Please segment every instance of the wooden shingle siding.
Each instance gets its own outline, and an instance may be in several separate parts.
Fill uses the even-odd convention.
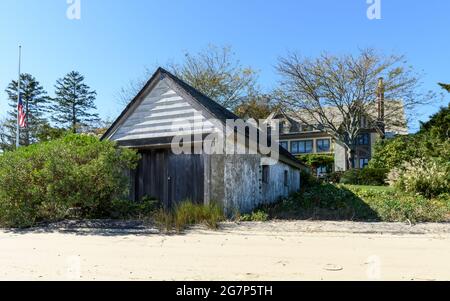
[[[114,134],[111,139],[117,141],[169,137],[177,135],[196,134],[206,134],[214,132],[214,125],[204,117],[203,113],[192,107],[190,103],[173,91],[166,82],[162,79],[147,97],[136,107],[134,111],[118,129]]]

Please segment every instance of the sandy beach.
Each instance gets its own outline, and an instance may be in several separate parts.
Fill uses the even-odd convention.
[[[94,227],[79,224],[49,227],[24,231],[0,230],[0,280],[409,280],[450,280],[450,224],[429,224],[414,226],[402,224],[372,224],[341,222],[271,222],[263,223],[223,224],[220,231],[212,231],[199,227],[180,235],[162,235],[155,229],[142,225],[129,227],[122,225]]]

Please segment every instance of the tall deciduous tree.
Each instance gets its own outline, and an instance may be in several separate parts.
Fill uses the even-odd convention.
[[[357,139],[362,129],[366,127],[368,116],[371,127],[383,128],[392,124],[394,127],[401,111],[411,109],[417,105],[429,102],[434,95],[430,92],[423,94],[417,91],[420,86],[420,78],[407,63],[403,56],[393,55],[389,56],[381,55],[371,49],[361,50],[358,55],[343,55],[339,56],[326,54],[314,59],[304,58],[294,53],[279,59],[277,69],[282,77],[279,100],[287,111],[306,124],[313,126],[319,126],[347,148],[348,154],[348,166],[354,168],[354,161]],[[393,105],[385,110],[386,114],[384,120],[377,120],[376,102],[379,89],[379,81],[381,77],[385,78],[383,87],[386,100],[402,101],[403,105]]]
[[[96,92],[90,89],[90,87],[84,83],[85,78],[79,72],[73,71],[57,81],[55,94],[56,96],[53,100],[54,104],[52,107],[52,120],[60,127],[68,129],[75,133],[81,131],[84,127],[89,127],[99,119],[98,114],[94,113],[96,107],[94,102],[96,98]]]
[[[271,95],[254,95],[248,97],[244,102],[235,108],[234,113],[241,118],[251,118],[258,121],[265,119],[272,113],[277,110],[277,104],[275,104]]]
[[[21,82],[21,97],[26,115],[26,119],[27,127],[20,130],[20,141],[21,145],[27,146],[38,141],[38,134],[42,126],[48,123],[47,118],[44,116],[48,109],[49,99],[45,90],[36,79],[36,78],[29,74],[22,74],[20,78]],[[9,104],[11,108],[8,113],[8,116],[3,125],[4,133],[4,149],[13,148],[15,144],[17,120],[17,81],[13,80],[6,89],[9,100]]]
[[[244,67],[236,57],[235,54],[230,47],[218,47],[210,45],[208,48],[196,54],[189,53],[185,53],[185,60],[180,64],[173,64],[169,67],[174,74],[217,102],[227,108],[233,110],[245,100],[248,95],[255,91],[257,77],[255,71],[249,67]]]
[[[257,82],[257,72],[249,67],[244,67],[237,58],[235,54],[230,47],[218,47],[211,45],[209,47],[199,52],[194,54],[187,52],[184,55],[184,59],[179,63],[169,63],[167,69],[186,82],[198,90],[229,109],[233,110],[244,102],[249,99],[248,96],[258,94],[256,82]],[[145,73],[137,79],[131,81],[119,91],[117,96],[118,102],[122,105],[127,105],[137,94],[145,84],[152,73],[149,69],[145,69]]]

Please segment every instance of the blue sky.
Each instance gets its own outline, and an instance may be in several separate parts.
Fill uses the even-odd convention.
[[[450,82],[450,17],[450,2],[446,0],[421,1],[413,0],[382,0],[382,20],[369,20],[366,15],[368,5],[365,0],[244,0],[127,0],[81,0],[81,20],[69,20],[66,16],[67,0],[0,0],[0,110],[3,115],[8,108],[4,89],[11,80],[17,78],[17,48],[20,43],[23,47],[23,71],[33,74],[51,95],[56,80],[72,70],[77,70],[86,76],[87,83],[98,92],[97,106],[102,117],[116,118],[121,109],[116,96],[118,91],[131,80],[140,77],[146,67],[151,68],[181,59],[184,51],[195,52],[205,48],[209,44],[232,46],[242,63],[259,70],[261,87],[268,90],[276,86],[278,77],[274,69],[278,57],[290,51],[298,51],[304,55],[315,56],[324,51],[335,53],[353,53],[360,48],[373,47],[386,53],[405,54],[417,71],[424,72],[424,89],[439,91],[436,82]],[[419,118],[424,120],[449,100],[448,96],[445,101],[421,108]],[[416,124],[411,124],[413,130],[417,128]]]

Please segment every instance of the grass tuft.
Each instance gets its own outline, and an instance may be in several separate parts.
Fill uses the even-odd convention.
[[[220,222],[222,222],[226,219],[223,211],[220,205],[213,203],[206,205],[195,204],[189,201],[185,201],[176,206],[173,210],[167,211],[169,210],[160,209],[154,216],[156,222],[161,230],[171,231],[175,230],[181,232],[190,226],[202,224],[211,229],[218,230]]]

